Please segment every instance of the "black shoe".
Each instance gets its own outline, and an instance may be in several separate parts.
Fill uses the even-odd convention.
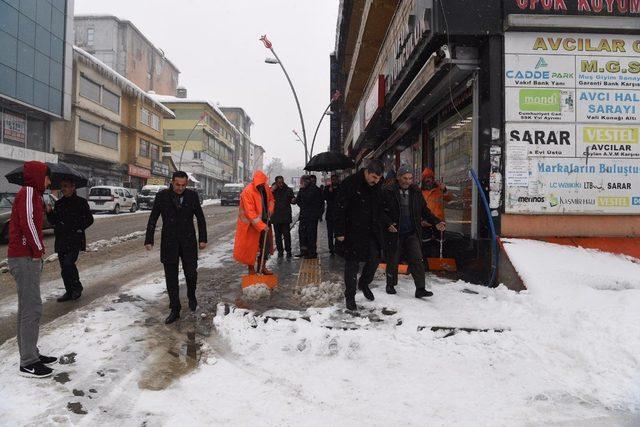
[[[283,252],[278,252],[278,253],[277,257],[279,258],[283,258],[284,256]]]
[[[301,253],[295,255],[296,258],[302,258],[306,256],[306,253],[305,252],[301,252]]]
[[[21,366],[19,370],[19,375],[30,378],[44,378],[48,377],[52,375],[53,371],[52,369],[44,365],[42,362],[39,361],[24,367]]]
[[[334,256],[335,254],[334,250],[330,250],[330,256]]]
[[[415,296],[416,298],[429,297],[433,296],[433,293],[423,288],[416,289]]]
[[[293,257],[292,256],[291,252],[287,252],[286,257],[287,258],[289,259]]]
[[[397,291],[396,291],[394,286],[387,285],[386,288],[386,293],[389,294],[397,294]]]
[[[165,320],[165,324],[170,324],[174,322],[180,318],[180,311],[178,310],[172,310],[170,314]]]
[[[59,358],[51,356],[46,356],[40,355],[39,358],[40,358],[40,362],[45,365],[52,365],[57,363]]]
[[[189,307],[192,312],[196,311],[197,305],[198,305],[197,300],[195,296],[191,297],[189,297],[188,302]]]
[[[71,295],[71,299],[74,300],[76,300],[80,298],[82,293],[82,291],[73,291]]]
[[[318,255],[316,254],[308,254],[304,256],[304,259],[317,259],[318,257]]]
[[[355,296],[350,296],[352,297],[345,297],[346,307],[347,310],[356,311],[358,310],[355,300]]]
[[[373,301],[375,298],[373,294],[368,285],[360,285],[362,286],[358,286],[358,287],[363,293],[366,299],[370,301]]]
[[[64,302],[68,301],[73,300],[73,296],[72,293],[66,292],[61,296],[62,297],[57,298],[57,302]]]

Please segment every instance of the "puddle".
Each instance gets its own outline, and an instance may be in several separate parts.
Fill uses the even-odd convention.
[[[77,353],[73,352],[72,353],[66,354],[60,357],[59,362],[61,365],[72,364],[76,362],[76,359]]]
[[[86,412],[80,402],[69,402],[67,405],[67,409],[72,412],[76,414],[83,415],[87,414],[87,410]]]
[[[54,381],[55,381],[61,384],[64,384],[70,381],[70,378],[68,373],[66,372],[62,372],[57,374],[53,377]]]

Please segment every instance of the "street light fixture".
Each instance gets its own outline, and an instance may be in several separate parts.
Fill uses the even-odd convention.
[[[275,58],[267,58],[264,62],[271,64],[279,64],[282,70],[283,71],[292,91],[295,100],[299,115],[302,128],[303,136],[303,143],[305,150],[305,166],[309,159],[308,147],[306,134],[306,130],[305,126],[302,112],[298,98],[297,94],[290,78],[282,62],[276,53],[271,42],[270,42],[265,34],[259,40],[263,42],[265,48],[269,49]]]
[[[191,130],[188,136],[183,145],[181,152],[179,161],[178,170],[182,170],[181,167],[184,152],[187,145],[192,135],[196,128],[200,126],[204,126],[204,123],[201,122],[206,118],[206,114],[202,114],[199,119],[198,121]]]

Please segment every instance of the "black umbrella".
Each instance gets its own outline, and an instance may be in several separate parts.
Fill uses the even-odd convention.
[[[321,172],[326,171],[332,171],[345,169],[349,169],[355,167],[355,164],[352,159],[339,152],[328,151],[326,152],[320,153],[312,157],[303,170],[312,171],[317,171]]]
[[[59,189],[62,180],[72,180],[75,184],[77,188],[87,187],[88,179],[84,175],[71,167],[63,163],[47,163],[48,168],[49,166],[51,181],[52,181],[51,188],[54,189]],[[20,185],[24,185],[23,166],[21,166],[5,175],[5,176],[9,183]]]

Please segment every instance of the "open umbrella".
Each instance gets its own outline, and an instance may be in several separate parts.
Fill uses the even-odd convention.
[[[304,169],[308,171],[319,171],[319,172],[340,170],[345,169],[349,169],[355,167],[355,164],[352,159],[343,154],[338,152],[328,151],[313,156],[307,164]]]
[[[88,179],[84,175],[71,167],[63,163],[47,163],[48,168],[49,166],[51,181],[52,181],[51,188],[54,189],[59,189],[62,180],[72,180],[75,184],[77,188],[87,187]],[[23,166],[21,166],[6,174],[5,176],[9,183],[20,185],[24,185]]]

